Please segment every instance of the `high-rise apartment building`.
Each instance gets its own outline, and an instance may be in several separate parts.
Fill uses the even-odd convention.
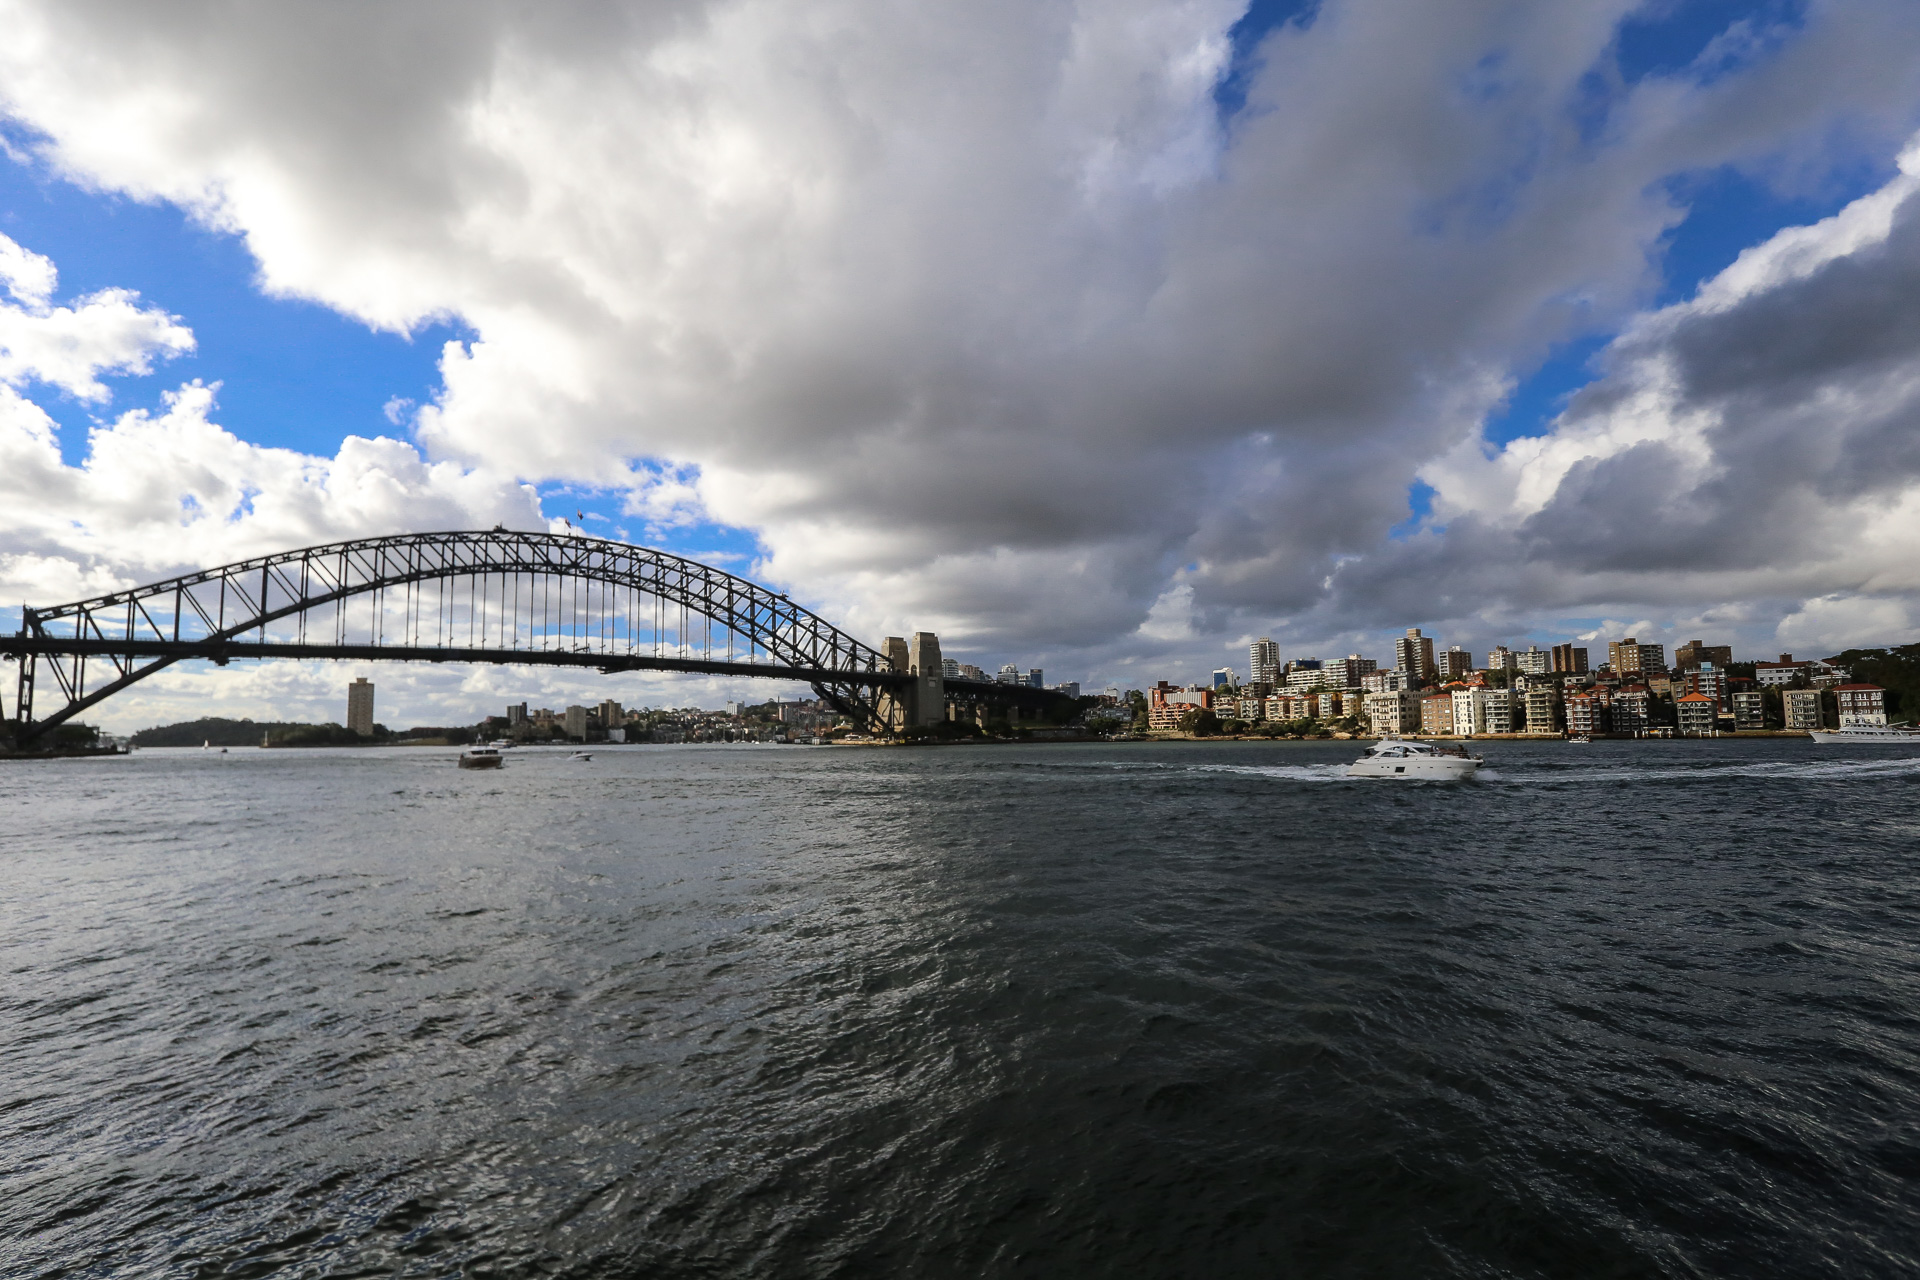
[[[1723,669],[1733,661],[1731,646],[1707,646],[1696,638],[1677,648],[1674,654],[1673,665],[1675,670],[1684,670],[1700,666],[1705,663],[1711,663]]]
[[[350,731],[363,736],[371,736],[374,730],[375,685],[361,676],[348,687],[346,726]]]
[[[1431,680],[1435,673],[1433,639],[1422,635],[1421,628],[1408,628],[1404,637],[1395,640],[1395,668],[1423,680]]]
[[[1589,650],[1584,647],[1578,647],[1570,643],[1552,646],[1552,671],[1557,673],[1584,674],[1589,671]]]
[[[1323,662],[1315,657],[1295,659],[1287,665],[1286,686],[1289,690],[1301,691],[1319,687],[1334,687],[1339,676],[1327,671]]]
[[[587,738],[589,709],[581,705],[571,705],[566,708],[564,714],[564,731],[567,738],[584,742]]]
[[[1486,668],[1490,671],[1511,671],[1517,669],[1516,657],[1504,644],[1496,647],[1488,654]]]
[[[1363,658],[1357,654],[1350,654],[1346,658],[1334,661],[1328,665],[1340,669],[1335,673],[1339,679],[1328,682],[1344,689],[1362,689],[1364,678],[1377,670],[1377,664],[1374,660]]]
[[[1280,680],[1280,663],[1278,646],[1272,639],[1263,637],[1253,641],[1250,646],[1249,684],[1278,684]]]
[[[1551,672],[1551,651],[1541,651],[1537,645],[1529,645],[1528,651],[1513,654],[1515,668],[1523,675],[1545,675]]]
[[[1473,664],[1470,652],[1458,646],[1452,646],[1438,656],[1436,662],[1438,679],[1443,682],[1463,680],[1473,671]]]
[[[1624,676],[1666,671],[1666,664],[1663,644],[1641,644],[1634,638],[1630,637],[1623,640],[1609,643],[1609,665],[1616,674]]]
[[[616,729],[625,724],[624,711],[621,704],[616,701],[608,700],[600,703],[596,709],[599,725],[603,729]]]

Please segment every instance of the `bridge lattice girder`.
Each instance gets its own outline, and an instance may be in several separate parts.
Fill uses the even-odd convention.
[[[805,680],[830,703],[868,728],[885,727],[888,701],[881,690],[908,681],[882,654],[781,595],[736,575],[670,553],[596,538],[495,530],[488,532],[444,532],[346,541],[259,557],[47,609],[24,608],[20,633],[0,639],[0,653],[20,661],[16,708],[22,745],[133,683],[184,659],[207,659],[223,664],[236,657],[325,657],[508,662],[621,670],[660,669]],[[33,717],[36,678],[43,663],[63,705],[37,721]]]

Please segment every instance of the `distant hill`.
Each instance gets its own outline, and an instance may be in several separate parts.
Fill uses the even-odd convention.
[[[275,745],[353,745],[364,740],[338,724],[319,725],[288,722],[260,722],[210,717],[141,730],[133,735],[132,742],[137,747],[199,746],[205,743],[216,747],[261,746],[264,737],[270,736]],[[375,740],[388,736],[383,726],[376,726]]]
[[[1883,649],[1851,649],[1827,659],[1847,669],[1852,680],[1880,685],[1887,690],[1886,708],[1892,720],[1910,720],[1920,713],[1920,644],[1910,644]]]

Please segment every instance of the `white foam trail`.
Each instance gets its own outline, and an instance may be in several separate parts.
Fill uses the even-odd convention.
[[[1775,779],[1870,778],[1920,773],[1920,757],[1905,757],[1894,760],[1744,761],[1740,762],[1703,761],[1691,767],[1650,768],[1630,766],[1611,767],[1599,764],[1544,773],[1529,772],[1525,767],[1530,761],[1507,762],[1518,769],[1511,776],[1482,769],[1481,776],[1489,780],[1538,784],[1544,781],[1577,780],[1633,781],[1706,780],[1749,777]]]
[[[1269,777],[1293,781],[1323,782],[1344,780],[1349,765],[1344,763],[1257,766],[1220,764],[1185,766],[1191,772],[1216,772]]]

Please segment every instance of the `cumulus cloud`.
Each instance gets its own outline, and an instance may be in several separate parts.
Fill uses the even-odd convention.
[[[406,441],[348,437],[332,459],[246,443],[212,420],[217,388],[193,381],[163,396],[161,412],[133,408],[89,431],[85,459],[71,466],[62,457],[56,424],[21,388],[40,383],[97,403],[109,397],[101,376],[147,373],[155,360],[193,348],[191,330],[126,290],[106,290],[67,306],[53,305],[58,272],[50,261],[0,236],[0,269],[17,303],[0,305],[0,599],[48,604],[258,552],[399,528],[467,527],[504,521],[523,528],[538,525],[538,504],[531,487],[451,462],[428,462]]]
[[[52,422],[39,407],[7,387],[0,390],[0,558],[0,599],[46,604],[270,551],[404,528],[539,527],[538,502],[530,487],[447,462],[429,463],[406,441],[348,437],[332,459],[249,444],[212,421],[215,388],[192,382],[165,396],[163,412],[134,409],[89,433],[87,455],[78,466],[63,462]]]
[[[14,388],[33,380],[52,385],[85,402],[104,402],[110,394],[98,374],[147,374],[155,361],[193,350],[192,331],[159,308],[139,306],[139,294],[123,289],[107,289],[79,299],[69,307],[51,304],[58,274],[52,261],[0,234],[0,278],[15,301],[0,304],[0,382]]]
[[[1618,26],[1638,2],[1329,0],[1264,39],[1241,113],[1222,121],[1214,96],[1244,4],[1231,0],[923,6],[723,0],[646,4],[241,7],[1,0],[0,96],[46,163],[80,183],[178,203],[249,243],[264,286],[394,330],[456,315],[476,337],[444,347],[440,393],[412,419],[430,461],[369,442],[369,461],[230,462],[207,486],[232,513],[248,467],[275,470],[283,506],[364,473],[451,497],[491,475],[625,487],[648,520],[714,519],[754,529],[768,552],[760,566],[867,635],[936,624],[958,649],[1046,651],[1097,667],[1161,657],[1211,663],[1252,629],[1346,645],[1398,622],[1517,627],[1555,613],[1629,617],[1841,591],[1906,593],[1907,347],[1874,321],[1902,316],[1904,177],[1884,194],[1885,236],[1863,214],[1745,261],[1684,310],[1639,317],[1661,239],[1684,217],[1667,180],[1728,165],[1791,183],[1894,150],[1920,105],[1920,33],[1904,0],[1818,0],[1792,28],[1740,27],[1689,68],[1625,84],[1614,61]],[[1479,431],[1514,383],[1559,338],[1626,326],[1601,379],[1543,438],[1489,453]],[[117,423],[102,458],[199,431],[186,398],[158,417]],[[1438,490],[1433,523],[1396,540],[1416,476]],[[291,537],[343,507],[318,499],[270,527]],[[1790,336],[1797,306],[1856,328]]]
[[[1636,318],[1600,357],[1604,374],[1577,395],[1547,434],[1488,451],[1472,440],[1423,472],[1437,490],[1433,531],[1344,569],[1336,592],[1353,609],[1382,598],[1406,600],[1443,572],[1465,606],[1455,614],[1548,608],[1567,614],[1602,614],[1633,601],[1665,604],[1681,628],[1714,624],[1750,635],[1839,645],[1904,639],[1911,632],[1905,603],[1920,592],[1920,149],[1914,147],[1886,186],[1816,225],[1788,229],[1748,251],[1689,300]]]

